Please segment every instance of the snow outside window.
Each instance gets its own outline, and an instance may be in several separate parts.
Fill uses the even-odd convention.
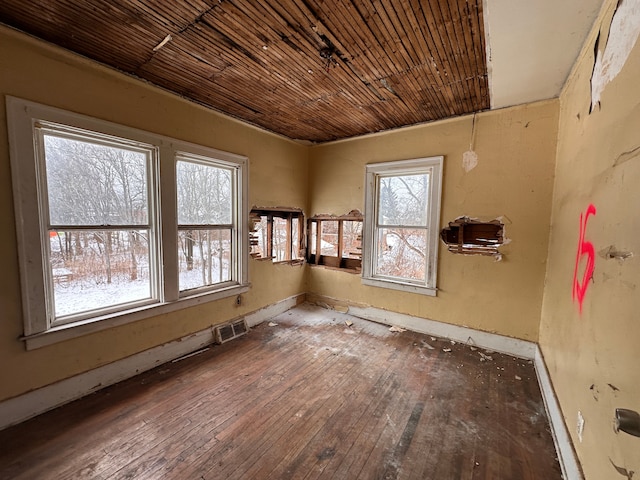
[[[179,154],[177,158],[177,191],[179,246],[179,281],[180,291],[190,290],[231,281],[233,277],[234,254],[233,250],[234,184],[235,169],[217,165],[210,160],[186,154]]]
[[[29,349],[195,304],[248,291],[247,269],[248,247],[246,204],[248,158],[168,138],[14,98],[7,97],[7,107],[23,301],[25,340]]]
[[[366,204],[363,255],[363,283],[374,286],[397,289],[432,295],[436,294],[437,255],[443,156],[366,165]]]
[[[148,187],[154,181],[151,175],[155,161],[155,151],[152,145],[136,144],[87,132],[67,129],[63,126],[40,121],[33,129],[38,146],[37,161],[43,174],[39,185],[41,218],[45,221],[43,235],[45,266],[45,285],[50,297],[49,314],[52,326],[59,325],[121,309],[125,306],[151,302],[158,299],[157,272],[152,260],[156,255],[154,202]]]

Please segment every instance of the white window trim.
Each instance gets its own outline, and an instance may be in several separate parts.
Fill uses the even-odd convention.
[[[24,339],[28,350],[90,333],[199,304],[248,292],[248,194],[249,162],[247,157],[202,146],[13,97],[7,96],[6,103],[14,200],[23,309]],[[158,180],[155,184],[158,214],[159,252],[161,275],[161,289],[158,300],[152,304],[133,306],[129,309],[68,324],[51,327],[47,311],[48,291],[45,285],[46,266],[43,256],[42,227],[46,224],[41,217],[38,196],[38,178],[34,124],[37,119],[154,145],[158,152],[157,171],[152,173]],[[214,285],[209,289],[198,289],[181,297],[178,284],[177,254],[176,156],[177,152],[186,152],[211,158],[236,168],[238,177],[236,215],[238,250],[236,269],[237,279],[233,284]]]
[[[365,209],[363,235],[362,283],[366,285],[434,296],[437,294],[438,239],[440,220],[440,210],[442,183],[443,156],[436,156],[413,159],[371,164],[366,165],[365,198]],[[378,214],[377,201],[378,196],[377,185],[377,176],[392,175],[407,175],[423,173],[430,171],[430,183],[428,217],[428,249],[426,261],[426,278],[424,282],[415,282],[375,275],[376,249],[376,227]]]

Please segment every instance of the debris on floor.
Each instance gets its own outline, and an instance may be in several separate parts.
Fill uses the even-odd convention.
[[[350,328],[351,327],[353,326],[353,322],[352,322],[348,320],[346,320],[345,323],[346,326]]]
[[[268,326],[270,327],[274,327],[279,325],[278,324],[274,322],[269,322]]]
[[[478,352],[480,356],[480,360],[481,362],[488,361],[493,361],[493,358],[489,355],[485,354],[481,352]]]
[[[452,349],[450,348],[443,348],[443,352],[444,352],[448,353],[452,351]]]
[[[430,350],[434,350],[435,348],[431,345],[425,341],[423,340],[421,340],[421,342],[422,346],[423,346]]]
[[[393,326],[389,328],[390,333],[391,332],[397,332],[399,333],[404,332],[407,330],[401,327]]]

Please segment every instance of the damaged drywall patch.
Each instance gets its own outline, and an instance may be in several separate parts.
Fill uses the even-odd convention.
[[[475,168],[478,164],[478,156],[474,149],[475,140],[476,124],[476,114],[473,115],[472,123],[471,136],[470,140],[469,149],[463,153],[462,162],[463,169],[468,173]]]
[[[441,231],[440,236],[443,242],[447,245],[448,251],[458,254],[494,256],[497,262],[502,259],[502,255],[497,249],[510,241],[505,237],[504,224],[500,218],[485,222],[465,216],[457,218]]]
[[[613,245],[612,245],[607,248],[600,251],[599,254],[602,258],[609,260],[614,259],[618,260],[621,265],[626,259],[633,257],[633,252],[627,251],[622,251],[618,249]]]
[[[629,480],[632,480],[634,476],[635,472],[631,470],[629,470],[623,467],[620,467],[617,465],[609,458],[609,460],[616,472]]]
[[[463,153],[463,158],[462,163],[464,169],[467,173],[475,168],[478,164],[478,156],[476,152],[472,150],[469,150]]]
[[[640,0],[620,0],[612,18],[607,38],[604,42],[604,47],[600,48],[599,43],[603,41],[603,29],[599,35],[596,47],[596,57],[591,82],[591,112],[600,103],[601,95],[608,83],[612,81],[621,71],[627,59],[635,45],[640,32]]]

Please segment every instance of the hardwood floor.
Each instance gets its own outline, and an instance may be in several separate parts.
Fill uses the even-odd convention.
[[[262,324],[243,337],[182,360],[162,366],[9,429],[0,432],[0,479],[336,479],[541,480],[561,479],[561,475],[532,363],[413,332],[391,333],[387,327],[314,306],[304,304],[273,319],[277,326]]]

